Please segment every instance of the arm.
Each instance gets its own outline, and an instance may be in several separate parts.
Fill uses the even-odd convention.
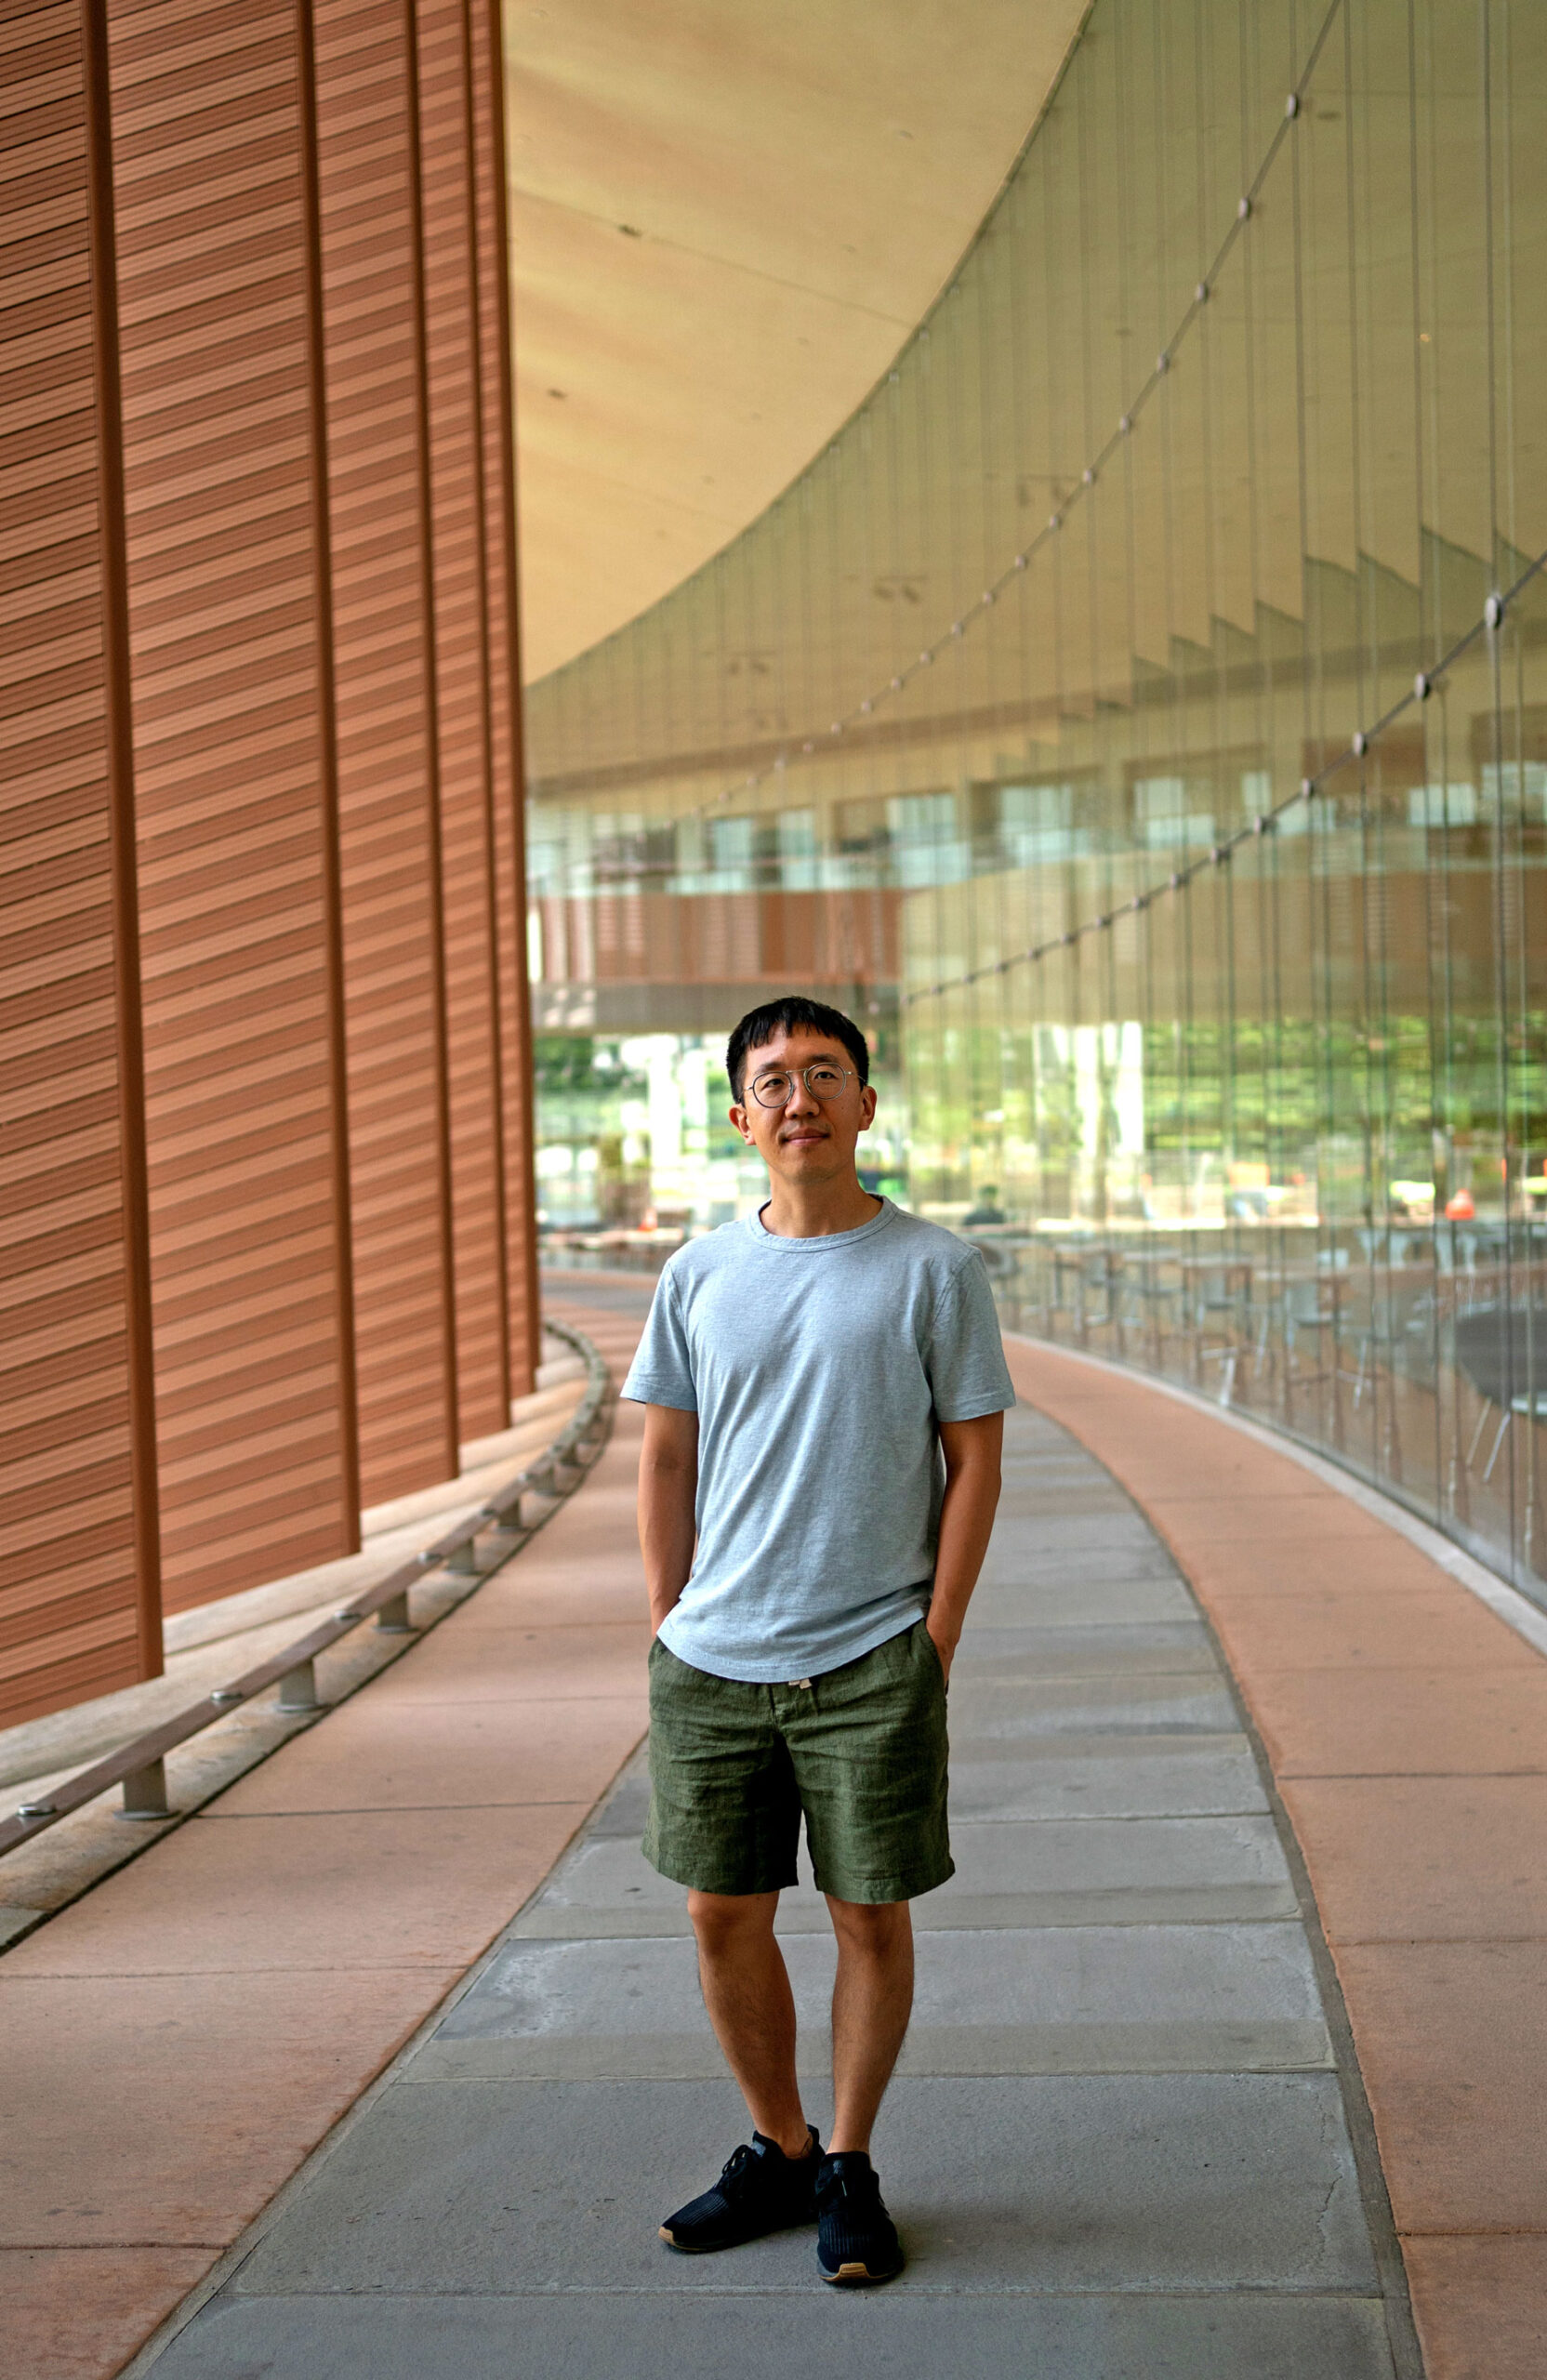
[[[698,1414],[657,1404],[646,1404],[639,1478],[638,1520],[654,1633],[679,1600],[692,1567],[695,1539],[694,1511],[697,1478]]]
[[[1004,1417],[1001,1411],[972,1420],[938,1425],[946,1475],[940,1524],[932,1594],[926,1621],[947,1679],[967,1610],[986,1551],[1000,1489],[1000,1464]]]

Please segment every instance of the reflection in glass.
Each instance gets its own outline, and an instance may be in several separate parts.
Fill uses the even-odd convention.
[[[714,1039],[759,996],[806,989],[847,1006],[871,1037],[880,1104],[866,1176],[983,1247],[1008,1325],[1157,1371],[1327,1450],[1420,1509],[1539,1597],[1547,1596],[1547,456],[1540,430],[1547,351],[1547,18],[1538,0],[1337,0],[1318,13],[1286,0],[1098,0],[1064,75],[973,251],[866,404],[761,520],[654,611],[531,692],[533,996],[545,1032],[622,1052],[644,1086],[588,1145],[544,1091],[545,1183],[622,1234],[654,1216],[654,1248],[755,1202],[758,1179],[720,1142]]]

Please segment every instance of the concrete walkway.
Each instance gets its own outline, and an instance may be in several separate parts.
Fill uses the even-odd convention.
[[[382,1673],[0,1958],[0,2373],[5,2380],[109,2380],[187,2297],[468,1973],[545,1876],[641,1738],[646,1631],[633,1526],[638,1411],[625,1407],[611,1443],[582,1488],[522,1552]],[[586,1325],[616,1370],[635,1342],[638,1320],[602,1313]],[[320,2380],[328,2364],[302,2360],[306,2380]]]
[[[815,2280],[812,2234],[795,2234],[709,2260],[675,2259],[654,2238],[659,2216],[707,2181],[746,2127],[700,2009],[681,1894],[652,1875],[638,1849],[646,1785],[638,1757],[428,2038],[409,2049],[229,2258],[218,2291],[144,2370],[165,2380],[584,2380],[870,2374],[906,2363],[963,2380],[1409,2380],[1416,2370],[1400,2268],[1340,2004],[1284,1822],[1197,1605],[1162,1541],[1103,1465],[1054,1423],[1025,1407],[1012,1419],[1005,1502],[952,1689],[954,1882],[921,1904],[917,2016],[875,2151],[912,2261],[890,2290],[837,2298]],[[834,1957],[822,1907],[808,1888],[787,1897],[780,1920],[800,2008],[812,2115],[826,2121],[825,2010]]]

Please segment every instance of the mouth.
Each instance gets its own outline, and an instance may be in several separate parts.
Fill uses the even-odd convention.
[[[787,1147],[818,1144],[827,1137],[826,1133],[818,1128],[801,1128],[781,1134],[781,1144]]]

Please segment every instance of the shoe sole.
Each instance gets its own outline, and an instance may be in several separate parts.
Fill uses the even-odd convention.
[[[686,2254],[722,2253],[790,2229],[805,2228],[816,2221],[815,2215],[793,2218],[789,2223],[774,2226],[765,2230],[753,2232],[733,2239],[695,2244],[679,2241],[666,2226],[658,2227],[658,2239],[675,2252]]]
[[[835,2272],[819,2266],[819,2276],[830,2285],[842,2286],[879,2285],[896,2278],[903,2268],[902,2264],[883,2271],[873,2272],[862,2262],[851,2261],[843,2264]]]

